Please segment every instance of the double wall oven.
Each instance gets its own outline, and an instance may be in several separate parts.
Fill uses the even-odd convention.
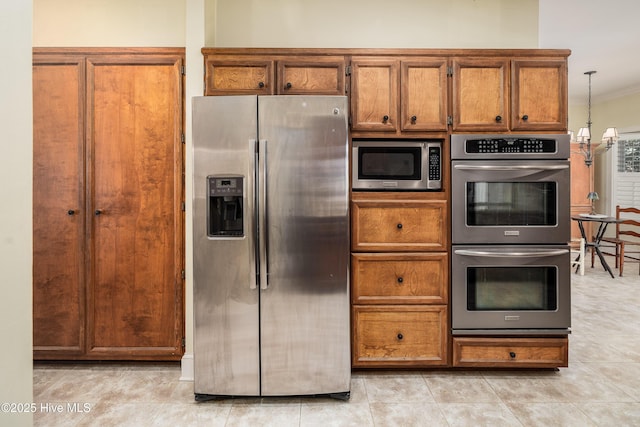
[[[451,136],[452,182],[452,327],[454,335],[499,335],[568,334],[570,326],[570,198],[569,135],[455,135]]]

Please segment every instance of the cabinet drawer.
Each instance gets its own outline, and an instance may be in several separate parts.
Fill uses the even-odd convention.
[[[352,250],[357,252],[410,251],[446,251],[448,242],[446,222],[447,214],[447,201],[429,200],[388,200],[384,201],[364,200],[354,201],[352,203]]]
[[[509,338],[453,337],[453,365],[463,367],[511,367],[534,368],[568,367],[568,337],[550,338]]]
[[[218,57],[207,57],[205,60],[206,73],[205,78],[206,85],[205,90],[205,95],[246,95],[250,94],[267,95],[275,93],[273,83],[275,79],[273,60],[262,60],[251,57],[234,56],[230,57]]]
[[[447,306],[354,306],[353,317],[353,367],[360,367],[445,365],[447,361],[446,355],[447,341]]]
[[[352,300],[354,304],[447,304],[448,291],[448,260],[447,253],[354,253],[351,258]]]
[[[296,57],[295,60],[283,60],[279,61],[277,66],[278,94],[312,94],[335,95],[345,95],[345,64],[344,57]]]

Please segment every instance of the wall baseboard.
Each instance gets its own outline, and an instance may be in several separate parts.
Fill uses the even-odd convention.
[[[192,353],[187,354],[185,353],[181,360],[181,374],[180,381],[194,381],[194,358]]]

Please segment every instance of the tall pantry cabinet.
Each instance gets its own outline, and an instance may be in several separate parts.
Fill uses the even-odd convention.
[[[33,66],[34,152],[33,215],[33,334],[35,359],[112,360],[178,360],[183,353],[184,322],[183,291],[184,252],[183,85],[183,49],[43,49],[34,49]]]

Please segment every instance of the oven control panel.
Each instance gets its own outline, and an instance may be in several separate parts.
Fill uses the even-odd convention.
[[[497,153],[503,154],[514,153],[555,153],[557,150],[557,142],[555,139],[535,138],[489,138],[487,139],[467,139],[465,142],[465,152],[470,154]]]

